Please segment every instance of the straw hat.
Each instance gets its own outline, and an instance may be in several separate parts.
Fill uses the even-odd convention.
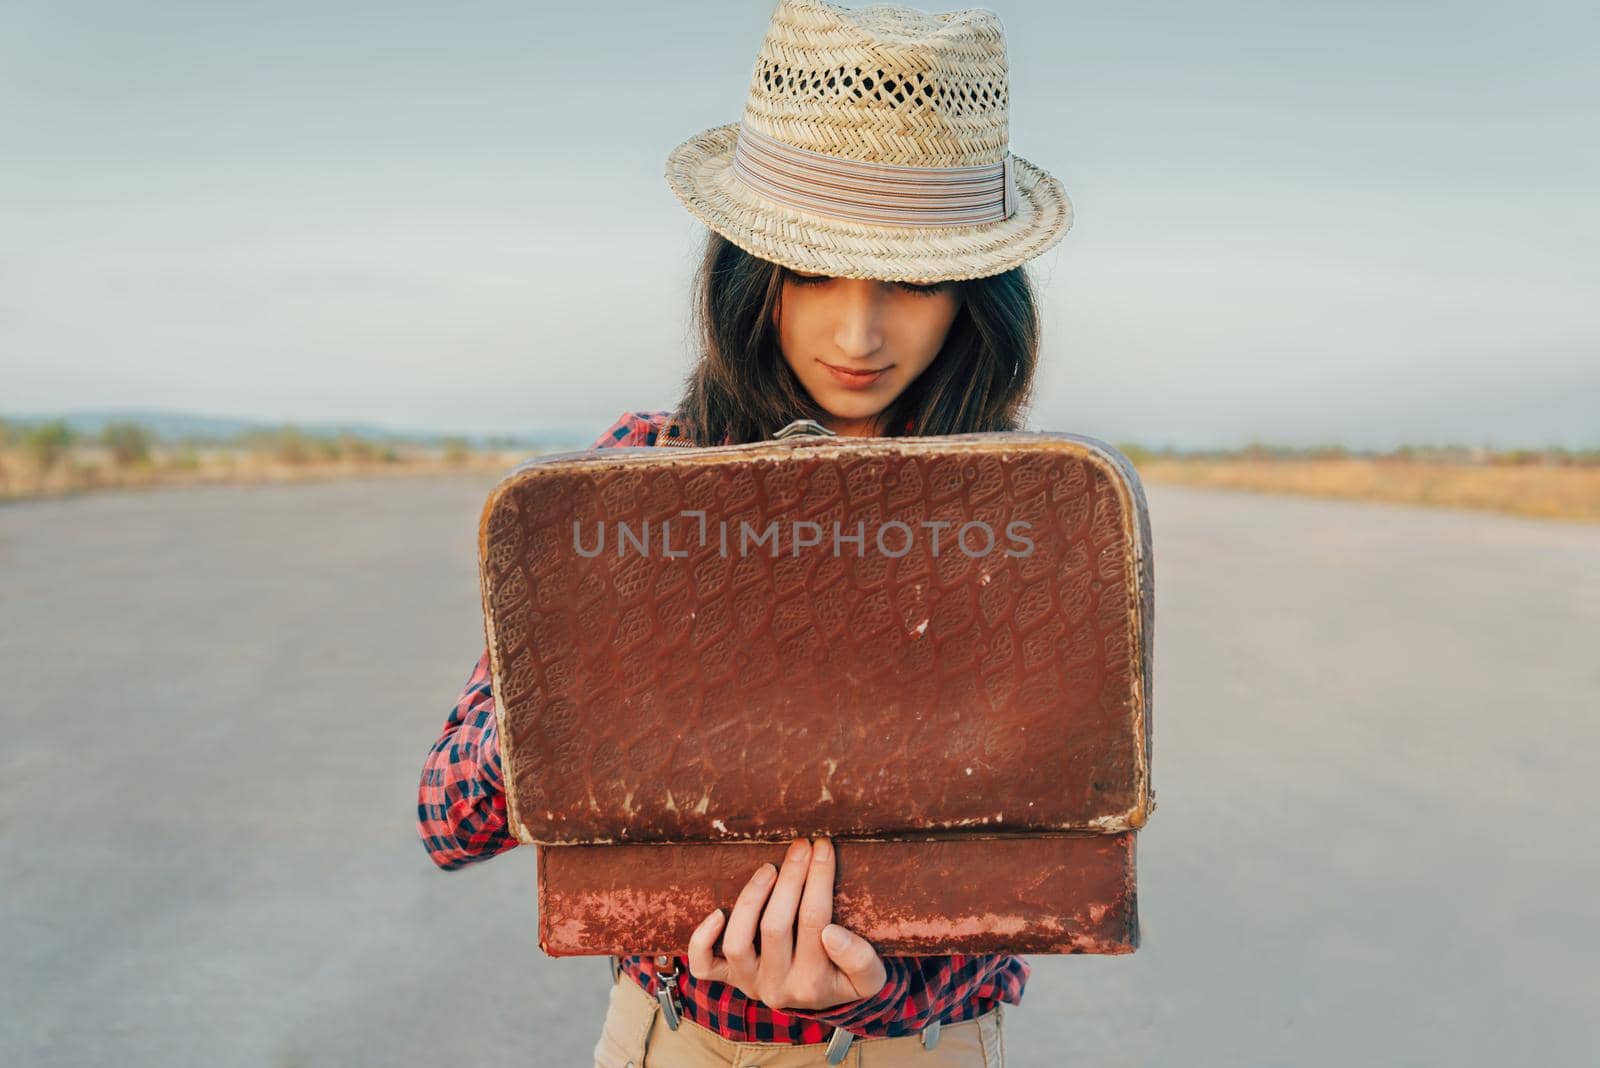
[[[753,255],[808,273],[924,283],[986,276],[1008,270],[1054,246],[1071,226],[1072,206],[1057,179],[1008,149],[1008,56],[996,13],[981,8],[939,14],[882,4],[852,10],[823,0],[779,0],[759,55],[740,122],[711,128],[677,146],[667,157],[666,177],[677,198],[706,225]]]

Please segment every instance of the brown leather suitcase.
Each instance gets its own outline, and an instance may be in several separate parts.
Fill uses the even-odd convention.
[[[1153,577],[1149,520],[1140,481],[1126,457],[1097,439],[1052,431],[898,438],[837,437],[804,420],[769,441],[694,448],[618,447],[537,456],[508,472],[486,500],[480,524],[480,574],[511,831],[537,847],[540,945],[550,955],[684,953],[692,929],[716,906],[729,910],[749,875],[799,835],[831,835],[838,849],[833,918],[888,954],[1129,952],[1138,945],[1133,837],[1155,805],[1150,780]]]

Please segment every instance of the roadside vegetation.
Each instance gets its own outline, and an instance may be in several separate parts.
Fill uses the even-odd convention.
[[[1255,444],[1229,452],[1152,451],[1133,445],[1117,445],[1134,463],[1144,482],[1483,510],[1544,518],[1593,522],[1600,521],[1600,449],[1505,450],[1409,445],[1384,452],[1356,451],[1335,445],[1300,449]]]
[[[490,439],[487,447],[474,447],[461,437],[426,442],[374,441],[350,434],[314,435],[291,425],[244,432],[227,439],[164,440],[137,422],[110,422],[94,435],[80,433],[61,420],[26,424],[0,419],[0,500],[52,496],[96,490],[191,484],[279,482],[342,477],[495,471],[510,467],[530,453]]]
[[[312,434],[293,425],[245,431],[229,438],[165,440],[138,422],[111,422],[93,434],[79,433],[62,420],[26,423],[0,419],[0,500],[60,495],[101,489],[212,483],[276,482],[358,476],[488,473],[507,470],[534,452],[508,438],[373,441],[353,434]],[[1295,448],[1256,443],[1231,451],[1153,449],[1130,443],[1118,443],[1145,482],[1475,509],[1574,521],[1600,522],[1600,450],[1508,450],[1410,445],[1384,452],[1350,450],[1338,445]]]

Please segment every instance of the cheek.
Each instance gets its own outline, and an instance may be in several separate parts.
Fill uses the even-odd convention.
[[[785,359],[793,364],[793,353],[803,351],[807,346],[807,330],[813,327],[815,317],[809,314],[804,297],[792,298],[786,293],[781,306],[781,315],[778,308],[774,308],[773,327]]]
[[[793,321],[794,317],[792,313],[780,316],[775,311],[773,324],[774,332],[777,338],[780,351],[786,361],[792,363],[791,352],[795,350],[795,346],[792,334]]]
[[[924,367],[933,360],[943,346],[954,320],[958,306],[946,305],[935,308],[919,308],[905,317],[906,329],[903,351],[913,355],[918,368]]]

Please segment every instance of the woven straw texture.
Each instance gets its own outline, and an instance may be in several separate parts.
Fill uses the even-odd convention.
[[[925,167],[952,167],[999,163],[1008,151],[1008,70],[1004,36],[994,12],[978,9],[935,14],[890,4],[850,9],[820,0],[779,0],[755,65],[742,118],[747,126],[799,148],[872,163]],[[665,178],[692,215],[748,252],[801,271],[843,277],[929,282],[981,277],[1009,270],[1055,245],[1072,225],[1072,207],[1059,182],[1045,170],[1012,153],[1019,202],[1015,213],[1003,221],[961,226],[916,226],[852,222],[803,211],[762,196],[738,179],[731,166],[740,123],[711,128],[677,146],[668,156]]]

